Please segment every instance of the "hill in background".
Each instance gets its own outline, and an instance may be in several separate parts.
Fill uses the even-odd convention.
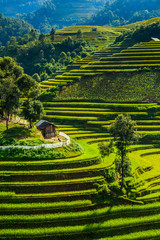
[[[97,0],[99,1],[91,0],[82,0],[78,1],[72,0],[57,0],[59,1],[51,0],[47,0],[40,9],[37,10],[25,16],[24,17],[25,20],[30,23],[36,28],[40,29],[41,31],[46,33],[50,31],[50,30],[54,25],[54,27],[59,29],[68,26],[75,25],[81,20],[87,17],[89,17],[93,14],[98,10],[104,6],[105,0]]]
[[[28,23],[23,20],[13,18],[9,17],[4,17],[3,14],[0,14],[0,45],[6,45],[7,43],[7,41],[9,41],[11,37],[17,37],[24,36],[24,34],[28,34],[33,27]]]
[[[4,15],[9,16],[15,16],[16,14],[20,14],[29,13],[38,9],[42,5],[45,0],[0,0],[0,10]]]
[[[158,17],[160,16],[160,2],[157,0],[116,0],[112,2],[107,1],[104,8],[97,13],[96,15],[92,16],[92,18],[87,20],[84,24],[109,25],[115,25],[115,26],[132,23],[139,21],[146,20],[151,18]]]

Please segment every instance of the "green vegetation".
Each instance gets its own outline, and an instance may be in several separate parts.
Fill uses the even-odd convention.
[[[21,104],[21,98],[27,98],[27,99],[24,103],[23,111],[22,111],[25,117],[30,123],[30,128],[32,125],[33,121],[39,120],[43,114],[43,107],[40,101],[33,99],[33,98],[37,98],[40,94],[40,88],[38,84],[31,76],[24,74],[23,68],[19,66],[13,58],[7,57],[3,57],[5,58],[0,58],[0,73],[1,77],[0,82],[0,86],[1,108],[1,118],[6,120],[6,128],[8,131],[8,124],[13,114],[17,114]],[[32,101],[30,101],[31,99],[32,98]]]
[[[114,138],[115,142],[115,145],[118,151],[118,157],[116,160],[115,164],[116,166],[115,167],[121,179],[120,181],[121,189],[122,190],[125,186],[125,182],[124,178],[131,175],[130,165],[131,165],[130,161],[127,158],[127,147],[138,141],[139,137],[140,136],[136,133],[135,122],[131,120],[130,116],[125,116],[121,114],[122,115],[118,115],[114,123],[110,126],[109,131]]]
[[[26,34],[27,35],[33,27],[29,24],[26,22],[22,20],[16,19],[14,18],[4,17],[2,13],[0,13],[0,27],[1,25],[0,32],[0,45],[6,45],[9,40],[13,42],[15,41],[16,37],[19,37],[19,39]]]
[[[158,0],[153,1],[153,0],[149,1],[145,0],[145,2],[142,0],[136,1],[138,0],[129,0],[131,1],[123,0],[124,1],[118,0],[114,0],[116,1],[107,1],[104,7],[95,14],[89,19],[85,20],[85,24],[95,25],[104,25],[119,26],[131,23],[133,23],[145,20],[156,17],[159,17],[160,5],[158,1]]]
[[[149,19],[151,20],[144,21],[140,23],[128,33],[125,33],[120,36],[116,39],[116,42],[123,42],[120,44],[127,44],[128,46],[132,46],[133,44],[142,42],[146,42],[150,41],[152,37],[160,38],[159,29],[160,31],[160,19],[158,16],[157,18]]]
[[[42,100],[46,120],[52,120],[58,127],[58,131],[64,132],[73,139],[71,144],[64,148],[52,149],[19,149],[15,146],[20,144],[26,146],[37,145],[44,143],[41,139],[33,129],[26,129],[21,127],[13,128],[9,125],[9,130],[4,132],[4,124],[0,125],[1,134],[0,145],[11,145],[16,147],[5,149],[1,147],[0,170],[0,228],[0,238],[12,238],[68,239],[146,239],[159,238],[159,228],[160,216],[159,203],[160,193],[159,158],[160,154],[159,145],[160,128],[159,83],[159,70],[160,58],[159,43],[150,42],[138,44],[129,48],[123,45],[106,46],[100,50],[100,44],[94,54],[75,61],[75,53],[73,58],[74,64],[67,66],[68,54],[66,50],[69,43],[80,44],[81,52],[92,50],[88,44],[90,40],[81,48],[81,42],[76,39],[77,35],[81,37],[91,39],[88,26],[81,27],[77,26],[56,31],[52,30],[49,35],[41,34],[37,40],[27,42],[25,46],[38,46],[38,50],[42,58],[49,59],[50,47],[47,52],[40,51],[39,46],[53,45],[56,55],[58,47],[62,47],[56,60],[52,58],[52,65],[59,63],[67,68],[67,71],[56,72],[51,78],[47,79],[48,72],[43,69],[41,77],[46,80],[41,82],[43,94],[38,98]],[[20,96],[27,100],[28,104],[33,102],[32,97],[37,97],[39,93],[38,85],[28,76],[23,74],[23,70],[19,68],[21,74],[17,77],[13,74],[14,70],[11,68],[10,76],[20,92]],[[113,35],[112,41],[120,34],[119,30],[103,27],[106,35],[105,29],[110,30]],[[139,145],[132,144],[137,137],[135,129],[141,136]],[[70,28],[73,35],[59,44],[57,39],[61,39],[69,35]],[[102,159],[98,148],[99,144],[103,153]],[[118,162],[116,156],[116,151],[111,151],[117,146]],[[39,73],[33,78],[40,81]],[[36,32],[32,31],[33,36],[37,38]],[[117,141],[113,147],[113,137]],[[97,36],[99,29],[92,36]],[[3,74],[9,73],[2,69]],[[129,113],[130,117],[123,117]],[[15,140],[16,130],[18,135]],[[135,125],[132,120],[137,121]],[[122,33],[125,28],[121,28]],[[20,112],[24,112],[24,107]],[[114,119],[121,114],[116,120]]]
[[[92,0],[88,2],[87,0],[87,2],[83,0],[81,2],[77,2],[77,3],[73,0],[68,0],[70,1],[66,2],[62,0],[55,1],[51,0],[46,0],[48,1],[44,1],[43,5],[39,9],[34,12],[29,13],[22,16],[26,21],[32,24],[35,28],[40,29],[42,33],[43,32],[45,33],[49,32],[52,27],[53,26],[59,29],[60,28],[64,28],[62,27],[67,26],[78,25],[76,24],[80,22],[80,20],[84,19],[95,12],[96,12],[96,10],[103,6],[105,1],[103,0],[96,2]],[[43,19],[42,17],[43,14]]]

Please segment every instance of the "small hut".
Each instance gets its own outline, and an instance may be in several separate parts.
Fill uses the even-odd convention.
[[[151,41],[157,41],[155,42],[160,41],[160,39],[151,37]]]
[[[93,26],[92,31],[97,31],[97,29],[98,28],[94,27]]]
[[[39,131],[40,130],[42,133],[44,138],[51,138],[56,136],[57,134],[56,128],[57,128],[56,126],[48,121],[44,120],[40,120],[40,121],[35,124],[35,125]]]

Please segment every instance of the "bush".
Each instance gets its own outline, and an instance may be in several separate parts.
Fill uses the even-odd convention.
[[[1,152],[0,159],[17,160],[23,159],[24,160],[33,160],[48,159],[65,158],[66,156],[66,155],[59,152],[57,152],[52,149],[38,148],[40,149],[30,149],[12,148],[8,148],[6,149],[1,149]]]

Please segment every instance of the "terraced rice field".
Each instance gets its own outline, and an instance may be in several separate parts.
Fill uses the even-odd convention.
[[[87,57],[81,60],[79,60],[71,65],[68,65],[67,70],[68,71],[63,72],[60,74],[57,73],[54,79],[49,79],[46,81],[41,82],[40,87],[41,85],[42,90],[45,90],[49,88],[56,87],[57,85],[64,86],[65,86],[78,81],[80,80],[82,76],[87,76],[85,75],[91,76],[97,74],[101,74],[104,72],[93,71],[80,69],[84,66],[83,65],[89,64],[91,62],[95,62],[96,59],[98,61],[103,57],[111,56],[114,52],[118,52],[122,50],[122,48],[118,46],[113,46],[115,47],[107,47],[98,51],[97,50],[94,54]]]
[[[133,72],[137,71],[150,69],[155,68],[160,68],[160,43],[151,41],[152,42],[137,44],[131,47],[127,48],[124,45],[123,48],[119,46],[109,47],[103,49],[96,52],[92,55],[76,62],[68,66],[68,70],[61,75],[57,75],[54,79],[50,79],[47,81],[40,83],[43,90],[53,87],[57,85],[67,85],[75,82],[80,80],[82,76],[89,76],[100,75],[109,72]]]
[[[59,130],[64,132],[74,139],[79,142],[84,149],[84,153],[80,156],[64,159],[53,159],[38,161],[0,161],[0,186],[1,190],[0,195],[0,227],[0,239],[54,239],[58,240],[69,239],[90,239],[94,240],[107,239],[145,239],[160,239],[160,233],[159,229],[160,219],[160,203],[152,200],[158,200],[160,196],[160,178],[158,170],[160,166],[159,161],[160,150],[152,145],[154,144],[131,146],[129,154],[132,164],[133,178],[131,182],[133,188],[132,190],[135,195],[136,203],[132,205],[127,204],[129,200],[121,199],[117,200],[116,205],[111,205],[107,200],[104,204],[97,201],[97,184],[104,184],[104,170],[113,166],[115,155],[111,154],[102,161],[98,149],[98,143],[102,141],[108,141],[112,138],[107,131],[107,127],[111,124],[119,112],[130,113],[133,119],[137,120],[138,133],[145,132],[160,134],[160,121],[156,115],[153,120],[149,119],[146,109],[150,107],[160,108],[156,103],[125,103],[127,104],[115,103],[73,102],[48,102],[44,104],[46,114],[45,118],[53,121],[59,126]],[[121,204],[125,201],[125,205]]]
[[[59,126],[59,130],[64,132],[74,139],[79,142],[84,149],[84,154],[73,158],[36,161],[0,161],[0,186],[1,190],[0,195],[0,239],[54,239],[58,240],[69,239],[101,240],[108,239],[118,240],[141,239],[160,239],[160,232],[159,228],[160,220],[160,176],[159,172],[160,166],[160,149],[155,141],[144,144],[131,146],[128,153],[131,160],[133,177],[130,182],[135,201],[133,202],[128,201],[127,196],[117,199],[115,204],[111,204],[108,196],[105,203],[97,201],[98,193],[97,184],[103,184],[105,179],[104,174],[105,170],[112,167],[115,157],[114,153],[102,160],[98,150],[98,143],[105,141],[106,143],[112,139],[108,132],[108,128],[113,122],[116,116],[120,113],[130,114],[132,119],[136,120],[138,132],[143,135],[160,136],[160,118],[158,113],[160,106],[156,103],[123,103],[74,102],[61,101],[57,102],[43,102],[46,114],[44,118],[55,123]],[[80,61],[68,67],[68,72],[58,76],[54,79],[42,83],[42,89],[50,88],[60,84],[63,86],[69,83],[80,80],[81,76],[93,74],[100,74],[105,71],[113,71],[136,71],[144,66],[158,67],[160,63],[159,43],[150,43],[140,44],[119,53],[112,54],[123,49],[117,48],[104,49],[87,58]],[[153,107],[157,109],[157,114],[151,119],[146,110]]]

